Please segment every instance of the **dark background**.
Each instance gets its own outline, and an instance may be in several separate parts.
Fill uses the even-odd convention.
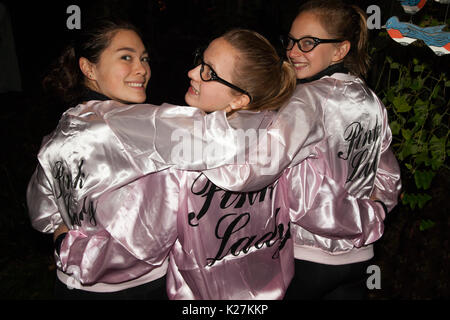
[[[153,0],[77,1],[1,1],[8,9],[11,19],[20,71],[22,91],[0,93],[1,136],[3,147],[0,165],[1,188],[0,231],[0,299],[51,299],[55,273],[51,236],[41,234],[31,228],[28,218],[25,195],[27,184],[37,164],[36,157],[42,137],[48,134],[55,128],[60,116],[68,108],[42,92],[40,84],[43,76],[52,61],[56,59],[75,32],[66,28],[67,7],[75,3],[81,7],[82,22],[101,16],[114,15],[129,19],[142,30],[151,52],[152,77],[148,88],[148,102],[155,104],[166,102],[184,105],[184,95],[188,87],[187,72],[191,67],[194,50],[233,27],[243,27],[255,30],[263,34],[279,49],[278,36],[287,32],[299,6],[303,1],[285,0],[281,1],[267,0],[223,0],[157,1]],[[376,257],[374,264],[380,265],[382,276],[382,289],[370,292],[370,299],[432,299],[449,297],[448,280],[448,268],[449,256],[447,235],[449,222],[448,215],[448,175],[443,175],[433,192],[438,196],[428,212],[437,223],[437,227],[425,232],[419,232],[418,219],[407,215],[399,205],[387,218],[385,235],[376,245]],[[438,58],[426,48],[414,52],[391,41],[383,50],[398,59],[408,60],[417,55],[430,60],[434,68],[448,70],[449,62],[448,56]],[[369,5],[376,4],[381,7],[382,24],[393,14],[408,20],[397,0],[386,1],[352,1],[365,10]],[[367,80],[369,84],[376,76],[384,57],[373,57],[372,71]],[[380,30],[370,31],[371,41],[375,41]]]

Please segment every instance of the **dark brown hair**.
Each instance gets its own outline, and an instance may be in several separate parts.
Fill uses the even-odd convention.
[[[245,90],[252,96],[252,102],[243,109],[252,110],[275,110],[281,107],[291,96],[296,86],[296,78],[295,71],[290,63],[282,60],[277,53],[275,49],[266,38],[254,31],[243,29],[234,29],[221,36],[236,49],[238,50],[239,54],[233,76],[233,83]]]
[[[120,30],[130,30],[134,31],[142,38],[140,31],[133,25],[127,21],[111,19],[101,19],[83,29],[70,44],[63,51],[61,55],[50,68],[49,72],[45,76],[42,83],[43,87],[46,92],[56,94],[64,102],[70,105],[79,104],[81,98],[86,94],[87,88],[85,84],[85,77],[79,66],[79,59],[83,57],[95,64],[99,62],[100,57],[103,52],[110,44],[116,33]]]
[[[311,0],[300,7],[299,14],[307,11],[316,14],[320,22],[327,32],[335,38],[344,39],[349,41],[351,45],[350,51],[344,59],[344,65],[352,74],[361,77],[365,77],[367,73],[369,64],[368,43],[368,36],[367,19],[366,15],[362,9],[355,5],[350,5],[338,0]]]

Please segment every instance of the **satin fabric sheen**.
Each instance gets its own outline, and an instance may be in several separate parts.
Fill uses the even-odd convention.
[[[391,139],[384,108],[375,96],[357,79],[341,75],[335,78],[327,77],[310,85],[299,86],[290,102],[276,115],[270,112],[251,113],[242,112],[228,120],[222,111],[206,115],[197,109],[165,105],[158,107],[147,105],[124,106],[112,101],[104,102],[93,101],[66,112],[54,133],[45,139],[39,158],[40,164],[28,187],[28,203],[33,226],[40,231],[51,233],[58,227],[62,220],[73,229],[63,244],[58,267],[67,272],[73,266],[83,284],[102,282],[118,283],[139,277],[162,265],[170,252],[171,257],[168,276],[168,292],[173,299],[280,299],[292,275],[293,249],[291,239],[277,252],[290,219],[296,245],[313,246],[330,253],[342,253],[371,243],[383,235],[383,207],[367,199],[372,191],[391,209],[396,203],[400,186],[398,167],[388,148]],[[237,144],[225,132],[238,128],[267,128],[260,133],[261,140],[278,146],[278,161],[236,164],[236,155],[264,149],[264,143],[256,147]],[[238,208],[231,202],[221,205],[224,195],[232,196],[224,190],[213,192],[209,209],[214,211],[192,220],[204,207],[205,195],[200,196],[191,189],[195,181],[231,190],[259,191],[276,184],[271,197],[266,196],[262,202],[255,202],[260,193],[247,194],[244,203]],[[185,132],[190,133],[189,138],[203,148],[199,158],[195,151],[188,157],[174,157],[172,153]],[[359,119],[361,128],[374,129],[372,137],[365,136],[366,143],[354,142],[351,125]],[[356,114],[335,98],[330,88],[343,91],[359,106],[360,113]],[[347,161],[365,145],[359,160]],[[202,174],[174,169],[206,170]],[[227,230],[232,233],[224,245],[224,236]],[[334,126],[331,130],[324,125],[331,121]],[[340,143],[331,143],[338,137],[344,137]],[[254,263],[262,268],[256,272],[252,267]],[[180,127],[187,130],[173,135]],[[137,180],[151,172],[160,172]],[[212,152],[225,149],[225,153]]]
[[[377,96],[358,78],[348,74],[337,73],[316,81],[299,85],[288,103],[279,111],[265,134],[266,139],[260,139],[259,144],[251,148],[252,152],[264,149],[264,143],[278,147],[278,161],[274,160],[268,164],[260,161],[243,163],[231,158],[237,153],[249,150],[230,142],[237,141],[226,136],[213,134],[230,127],[222,117],[218,122],[207,117],[196,120],[203,123],[200,133],[191,136],[195,144],[203,146],[226,146],[230,154],[218,159],[204,151],[203,157],[192,158],[187,161],[171,158],[166,153],[161,157],[163,162],[174,164],[177,168],[197,170],[208,169],[203,173],[217,185],[224,189],[235,191],[252,191],[260,189],[277,179],[288,166],[295,171],[290,175],[294,184],[305,186],[309,191],[302,194],[302,201],[311,200],[303,205],[304,212],[308,212],[302,223],[296,223],[292,228],[297,247],[306,246],[318,249],[323,253],[332,255],[348,253],[360,246],[377,241],[383,234],[385,213],[381,205],[368,200],[371,195],[385,203],[389,211],[397,204],[401,188],[400,170],[398,163],[389,147],[392,139],[385,108]],[[126,110],[117,110],[106,117],[108,123],[120,138],[134,147],[137,142],[125,116],[132,116],[136,111],[134,106]],[[171,150],[171,147],[162,147],[167,140],[159,142],[158,138],[163,136],[156,131],[167,126],[162,117],[150,117],[154,121],[146,129],[150,136],[155,137],[155,145],[143,152],[149,155],[149,150]],[[359,235],[350,240],[343,230],[343,225],[335,222],[337,217],[347,220],[359,221]],[[349,263],[370,258],[374,253],[366,250],[363,256],[354,255]],[[193,133],[193,122],[187,122],[187,128]],[[325,235],[318,232],[323,226],[327,226]],[[215,169],[214,165],[231,164]],[[296,177],[296,172],[306,172]],[[295,214],[292,221],[299,221]],[[311,170],[302,170],[307,165]]]
[[[39,155],[40,164],[28,187],[28,202],[32,224],[40,231],[53,232],[63,220],[71,229],[62,245],[60,254],[56,255],[58,268],[86,287],[100,282],[106,284],[120,284],[145,276],[165,263],[172,247],[168,278],[168,292],[171,299],[281,299],[293,275],[293,251],[289,227],[289,212],[284,190],[278,192],[278,185],[253,194],[238,194],[218,189],[202,173],[179,171],[174,169],[166,170],[137,179],[143,175],[123,148],[122,143],[106,131],[97,113],[92,113],[93,105],[99,110],[109,110],[113,102],[91,102],[66,112],[54,133],[46,138]],[[272,112],[263,112],[243,121],[237,118],[231,121],[238,125],[257,128],[268,124],[273,116]],[[177,278],[176,284],[170,281]]]

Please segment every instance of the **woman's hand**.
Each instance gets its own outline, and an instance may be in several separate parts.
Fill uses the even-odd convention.
[[[56,241],[56,240],[61,234],[69,232],[69,231],[68,227],[64,224],[62,224],[54,233],[53,240]]]

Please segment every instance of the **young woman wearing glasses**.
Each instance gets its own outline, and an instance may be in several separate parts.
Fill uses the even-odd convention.
[[[255,193],[235,193],[221,189],[215,185],[202,173],[169,170],[181,184],[175,195],[170,195],[175,190],[165,190],[167,196],[178,197],[177,223],[178,237],[171,251],[167,280],[167,291],[170,299],[282,299],[293,274],[293,254],[289,228],[289,207],[283,194],[285,186],[272,184]],[[185,97],[187,105],[211,113],[218,110],[227,110],[229,114],[237,110],[248,110],[245,122],[231,116],[228,120],[238,129],[264,129],[271,121],[274,113],[269,110],[275,110],[288,100],[295,87],[295,75],[289,63],[283,62],[269,42],[256,32],[245,30],[233,30],[212,41],[204,52],[196,52],[196,67],[189,71],[190,85]],[[154,175],[167,174],[163,172]]]
[[[284,168],[285,160],[289,159],[289,167],[278,181],[292,187],[288,192],[292,233],[294,240],[295,276],[286,295],[286,299],[361,299],[365,297],[366,289],[367,269],[374,254],[372,243],[382,236],[384,229],[383,221],[386,214],[396,206],[401,189],[400,170],[396,159],[389,147],[392,139],[385,107],[375,94],[361,80],[368,70],[367,36],[366,18],[362,10],[355,6],[348,6],[339,1],[309,1],[302,6],[284,42],[287,55],[295,69],[299,85],[289,103],[280,110],[268,131],[273,140],[285,141],[286,151],[278,162],[280,171]],[[275,171],[262,171],[259,164],[247,163],[243,165],[227,166],[203,172],[209,179],[223,188],[236,191],[261,189],[276,176]],[[323,129],[324,137],[318,142],[307,143],[299,138],[297,144],[291,134],[311,130],[306,122],[303,128],[294,124],[302,123],[298,116]],[[281,131],[278,136],[269,132],[275,128],[283,129],[283,124],[291,124],[288,130]],[[197,93],[199,89],[194,80],[192,93]],[[311,156],[301,162],[306,150]]]
[[[283,42],[289,59],[295,68],[299,86],[303,87],[303,94],[311,94],[311,102],[320,106],[323,111],[323,122],[326,137],[316,147],[317,159],[308,159],[300,165],[313,167],[313,178],[328,180],[330,184],[340,186],[357,198],[374,198],[382,209],[380,220],[396,205],[401,186],[400,173],[397,161],[389,148],[392,137],[385,108],[378,98],[361,80],[367,73],[369,58],[367,48],[368,34],[365,15],[360,8],[343,4],[339,1],[310,1],[303,5],[291,26],[290,32]],[[297,224],[292,224],[296,268],[296,274],[286,296],[287,299],[360,299],[365,298],[367,269],[374,254],[372,245],[358,246],[341,237],[336,237],[332,240],[318,236],[312,222],[307,229]],[[334,212],[334,216],[360,217],[362,229],[366,231],[372,230],[375,240],[383,235],[383,224],[377,227],[361,213],[350,208],[342,211],[330,209],[341,201],[340,195],[331,190],[309,193],[315,197],[314,203],[307,211],[309,216],[324,217],[324,212]],[[330,230],[337,230],[341,227],[331,219],[315,220],[315,225],[330,224]],[[375,211],[370,209],[366,212],[371,217]],[[299,179],[291,176],[294,182]]]

